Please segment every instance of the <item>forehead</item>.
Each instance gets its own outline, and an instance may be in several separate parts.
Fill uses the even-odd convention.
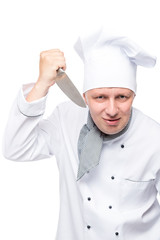
[[[133,91],[127,88],[110,87],[109,87],[104,87],[106,88],[97,88],[89,90],[85,93],[87,93],[87,95],[98,94],[106,94],[108,95],[113,94],[117,94],[115,95],[120,94],[132,94],[133,92]]]

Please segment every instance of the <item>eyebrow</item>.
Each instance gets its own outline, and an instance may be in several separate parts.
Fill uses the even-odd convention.
[[[113,94],[116,96],[123,95],[131,96],[132,94],[132,92],[121,92]],[[91,95],[100,95],[109,96],[110,94],[102,92],[93,92],[95,93],[91,93]]]

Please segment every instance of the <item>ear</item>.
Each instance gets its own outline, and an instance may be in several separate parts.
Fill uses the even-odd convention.
[[[86,93],[83,93],[83,97],[86,104],[87,105],[88,105]]]
[[[134,94],[133,92],[133,101],[136,96],[135,92]]]

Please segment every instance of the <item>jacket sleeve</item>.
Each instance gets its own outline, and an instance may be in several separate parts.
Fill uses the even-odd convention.
[[[6,127],[4,135],[3,144],[3,153],[4,157],[10,160],[21,161],[26,161],[37,160],[46,158],[50,157],[54,155],[54,149],[53,151],[54,146],[53,139],[58,138],[58,133],[57,129],[56,122],[58,123],[57,115],[51,117],[56,120],[54,122],[49,119],[44,120],[43,116],[45,109],[46,97],[36,101],[29,103],[25,100],[25,96],[30,90],[33,85],[28,84],[23,86],[18,95],[11,109],[8,121]]]
[[[156,188],[158,192],[158,193],[160,197],[160,169],[157,174],[156,184]]]

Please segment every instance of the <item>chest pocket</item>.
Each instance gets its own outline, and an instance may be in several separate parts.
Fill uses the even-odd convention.
[[[144,206],[151,201],[152,201],[155,199],[156,195],[155,184],[155,180],[153,179],[146,181],[137,181],[129,179],[125,178],[127,179],[121,179],[120,182],[120,200],[119,205],[120,203],[120,209],[128,211],[134,210],[140,208]]]

